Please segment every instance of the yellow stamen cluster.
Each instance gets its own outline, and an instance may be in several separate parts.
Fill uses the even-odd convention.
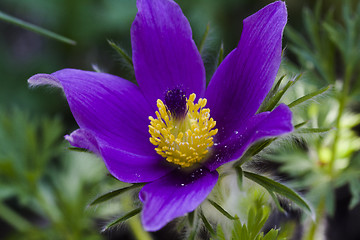
[[[209,148],[213,146],[213,137],[218,131],[217,129],[213,129],[217,123],[210,117],[210,109],[204,108],[207,102],[206,98],[200,98],[195,105],[194,102],[196,96],[193,92],[187,100],[187,112],[184,119],[177,119],[173,118],[163,102],[159,98],[157,101],[157,106],[159,111],[156,111],[157,120],[150,116],[149,134],[151,134],[150,141],[153,145],[157,146],[155,149],[158,154],[165,158],[169,162],[176,164],[182,167],[189,167],[196,163],[198,163],[205,158],[209,150]]]

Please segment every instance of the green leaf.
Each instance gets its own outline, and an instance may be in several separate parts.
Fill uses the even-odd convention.
[[[261,239],[264,240],[276,240],[278,235],[278,230],[272,229]]]
[[[290,108],[291,108],[302,103],[315,97],[325,92],[330,89],[331,85],[327,85],[329,86],[319,89],[319,90],[306,95],[294,101],[288,105],[289,107]]]
[[[68,150],[79,152],[90,152],[86,149],[76,147],[68,147]]]
[[[230,214],[218,204],[215,202],[209,199],[208,200],[213,207],[214,207],[221,213],[226,217],[231,220],[239,219],[237,218],[239,217],[234,217]]]
[[[264,188],[270,192],[276,193],[285,197],[290,200],[291,200],[295,203],[301,208],[312,214],[312,211],[310,207],[302,197],[294,191],[286,186],[266,177],[253,173],[245,171],[243,172],[244,176],[253,181],[264,187]]]
[[[112,191],[109,192],[97,198],[88,205],[91,206],[92,206],[103,202],[113,198],[128,191],[132,189],[135,189],[141,187],[145,185],[144,183],[139,183],[126,187],[122,188]]]
[[[15,25],[19,26],[23,28],[42,35],[71,45],[76,45],[75,41],[50,31],[43,28],[30,23],[24,21],[9,15],[1,11],[0,12],[0,20],[2,20]]]
[[[270,92],[272,94],[270,94],[271,96],[277,92],[278,92],[278,91],[283,80],[286,76],[285,74],[281,76],[274,87],[272,89]]]
[[[206,40],[208,36],[210,27],[209,22],[206,27],[205,31],[203,35],[200,44],[199,42],[198,50],[201,54],[203,50],[205,45]]]
[[[237,180],[238,186],[241,190],[243,186],[243,172],[241,167],[240,166],[236,166],[238,167],[235,167],[235,169],[237,176]]]
[[[307,134],[312,133],[325,133],[333,129],[334,128],[300,128],[296,130],[295,133]]]
[[[208,221],[204,215],[202,211],[201,210],[199,214],[200,216],[200,217],[202,220],[206,229],[208,230],[211,235],[215,235],[215,231],[213,229],[211,225]]]
[[[240,159],[233,164],[233,167],[238,167],[249,161],[254,156],[264,149],[266,147],[270,145],[276,138],[271,138],[269,139],[261,140],[252,145],[245,153]]]
[[[239,240],[244,239],[248,239],[250,238],[249,233],[249,232],[246,225],[244,224],[243,224],[240,234],[241,238],[240,236]]]
[[[274,97],[274,96],[279,90],[281,84],[283,80],[286,76],[287,75],[282,75],[279,79],[275,85],[269,92],[267,95],[259,108],[258,112],[264,111],[262,109],[266,108],[266,106],[272,97]]]
[[[110,40],[107,40],[109,45],[115,50],[119,57],[118,60],[122,69],[122,74],[124,74],[122,77],[134,83],[136,83],[136,77],[135,75],[133,62],[131,56],[128,55],[124,49],[114,42]]]
[[[238,219],[234,221],[234,226],[232,230],[232,235],[231,239],[234,240],[246,239],[248,238],[243,238],[242,234],[243,235],[245,235],[243,230],[243,226],[240,221],[239,219]],[[247,234],[247,229],[246,232]]]
[[[108,40],[108,44],[125,60],[125,62],[133,68],[133,63],[132,59],[122,48],[112,41],[110,40]]]
[[[295,125],[294,128],[297,129],[303,126],[309,122],[308,120],[306,121],[305,121]]]
[[[264,100],[264,104],[259,107],[258,113],[262,112],[271,111],[272,111],[279,102],[287,90],[292,86],[300,79],[302,75],[301,74],[289,81],[287,83],[282,89],[278,91],[271,97],[265,102]]]
[[[224,232],[220,224],[217,225],[216,236],[210,239],[219,240],[226,240]]]
[[[264,236],[264,233],[260,231],[264,226],[269,216],[270,212],[270,208],[267,206],[251,206],[247,214],[248,218],[246,224],[241,224],[240,219],[235,219],[232,230],[231,240],[261,240],[265,239],[269,240],[276,239],[278,234],[278,230],[273,229],[269,231],[267,235]]]
[[[106,225],[102,231],[103,231],[103,232],[112,227],[120,223],[125,221],[138,214],[141,212],[142,208],[141,207],[136,209],[135,209],[132,211],[119,218],[112,222]]]
[[[279,211],[283,213],[287,212],[282,208],[280,203],[277,197],[274,193],[274,192],[268,190],[269,195],[270,195]]]
[[[219,50],[218,59],[217,67],[219,67],[219,66],[223,60],[224,56],[224,47],[222,42]]]
[[[188,213],[187,217],[188,215],[188,219],[190,226],[193,226],[195,217],[195,210],[193,211],[189,213]]]
[[[269,216],[269,211],[264,211],[264,208],[260,207],[260,208],[251,207],[248,212],[248,218],[247,223],[248,233],[251,239],[255,239],[256,237],[260,232],[262,228],[267,220]]]

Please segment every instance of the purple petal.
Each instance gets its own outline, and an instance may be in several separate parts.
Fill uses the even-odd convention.
[[[37,74],[28,79],[28,82],[31,87],[35,87],[40,86],[47,85],[63,89],[62,85],[57,78],[51,75],[47,74]]]
[[[119,148],[113,148],[113,147],[105,145],[101,147],[101,154],[105,161],[105,164],[110,173],[118,179],[125,182],[137,183],[142,182],[150,182],[158,179],[171,171],[176,167],[168,162],[158,154],[150,155],[140,154],[136,152],[132,152]]]
[[[150,106],[136,85],[119,77],[108,74],[84,71],[72,69],[64,69],[51,74],[38,74],[29,79],[30,85],[36,85],[49,84],[63,88],[71,110],[74,117],[81,129],[76,131],[66,138],[75,146],[83,147],[101,154],[110,172],[116,177],[123,181],[132,182],[152,181],[168,173],[172,168],[164,166],[164,160],[155,152],[154,147],[149,141],[148,127],[149,123],[148,116],[155,114]]]
[[[98,155],[102,156],[105,160],[105,164],[114,177],[115,177],[122,181],[137,183],[138,182],[151,181],[157,179],[164,174],[164,169],[171,169],[174,167],[157,155],[149,156],[141,155],[123,150],[124,149],[115,149],[105,145],[99,147],[96,139],[89,130],[79,129],[70,134],[65,136],[65,139],[69,141],[71,145],[91,151]]]
[[[203,168],[188,174],[179,171],[175,171],[156,181],[145,185],[139,194],[140,199],[144,204],[142,214],[142,223],[146,231],[154,231],[158,230],[175,218],[183,215],[196,209],[205,199],[217,182],[218,174],[216,171],[210,173],[207,169]]]
[[[189,23],[178,5],[174,2],[170,0],[137,0],[138,12],[132,26],[131,30],[133,57],[136,78],[141,90],[155,109],[157,99],[164,99],[165,92],[170,89],[179,88],[185,91],[187,96],[192,93],[196,93],[198,97],[203,97],[205,90],[205,71],[201,57],[192,38],[192,33]]]
[[[98,155],[99,155],[100,152],[97,140],[96,139],[90,131],[85,129],[77,129],[69,135],[66,135],[65,138],[71,145],[80,148],[86,149]]]
[[[283,30],[287,20],[287,14],[285,2],[277,1],[267,6],[244,20],[244,25],[242,35],[238,47],[231,52],[224,60],[215,73],[207,89],[205,97],[209,100],[207,105],[211,111],[211,115],[217,122],[217,126],[224,129],[219,129],[218,140],[220,141],[225,138],[245,121],[249,118],[254,115],[268,92],[272,86],[281,62],[281,43]]]
[[[206,165],[211,171],[228,162],[239,159],[248,147],[255,141],[268,137],[274,137],[288,133],[293,130],[293,126],[291,122],[292,118],[292,113],[286,104],[280,104],[276,109],[271,112],[266,112],[255,115],[246,122],[244,124],[242,128],[234,131],[231,137],[220,144],[213,148],[213,158],[209,159]]]

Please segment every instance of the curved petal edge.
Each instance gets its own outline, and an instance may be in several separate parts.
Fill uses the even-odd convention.
[[[80,128],[69,135],[64,137],[74,146],[84,148],[94,152],[102,157],[110,173],[120,180],[128,182],[148,182],[160,178],[173,170],[174,166],[168,166],[167,162],[158,155],[149,140],[150,135],[148,131],[149,120],[148,117],[154,113],[138,86],[124,79],[110,74],[93,72],[74,69],[64,69],[50,74],[37,74],[29,79],[29,84],[33,86],[48,85],[59,87],[63,89],[73,115]]]
[[[220,144],[213,148],[213,157],[206,162],[206,166],[212,171],[225,163],[239,159],[251,144],[259,140],[270,137],[275,137],[289,133],[293,131],[292,118],[292,113],[288,106],[284,104],[281,104],[271,112],[264,112],[256,115],[249,119],[242,127],[233,132],[232,136]]]
[[[85,129],[77,129],[69,135],[67,135],[64,137],[72,146],[80,148],[86,149],[98,155],[99,155],[99,148],[98,143],[96,139],[92,134],[91,132]]]
[[[32,87],[47,85],[52,86],[63,89],[62,85],[61,84],[57,78],[49,74],[45,74],[41,73],[42,74],[37,74],[33,76],[28,79],[28,82],[31,88]]]
[[[285,2],[278,1],[268,5],[243,21],[243,29],[240,41],[238,45],[224,60],[216,71],[208,86],[205,96],[208,101],[207,105],[211,111],[211,115],[217,123],[218,126],[224,129],[218,132],[218,140],[221,141],[227,138],[230,133],[241,126],[239,125],[254,115],[272,86],[279,68],[281,60],[282,44],[282,39],[283,31],[287,21],[287,12]]]
[[[217,171],[211,172],[204,168],[200,168],[191,173],[185,174],[179,171],[174,171],[160,179],[144,186],[138,195],[143,204],[143,209],[141,217],[144,228],[148,231],[156,231],[160,229],[173,219],[184,215],[195,210],[206,198],[216,184],[218,177]]]

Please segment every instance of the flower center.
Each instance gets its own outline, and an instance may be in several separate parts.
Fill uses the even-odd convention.
[[[204,108],[207,102],[206,98],[200,98],[197,103],[193,103],[196,97],[194,93],[190,95],[188,99],[186,99],[184,92],[178,89],[168,91],[165,97],[166,106],[159,98],[157,102],[158,111],[156,111],[157,118],[149,117],[150,122],[149,129],[151,143],[156,146],[155,151],[169,162],[176,164],[182,167],[189,167],[196,163],[198,163],[204,159],[209,151],[209,148],[213,146],[213,136],[219,131],[213,127],[217,124],[210,116],[210,109]]]
[[[186,116],[187,108],[187,101],[185,93],[180,89],[174,89],[168,91],[165,96],[165,104],[172,117],[177,120],[182,119]]]

